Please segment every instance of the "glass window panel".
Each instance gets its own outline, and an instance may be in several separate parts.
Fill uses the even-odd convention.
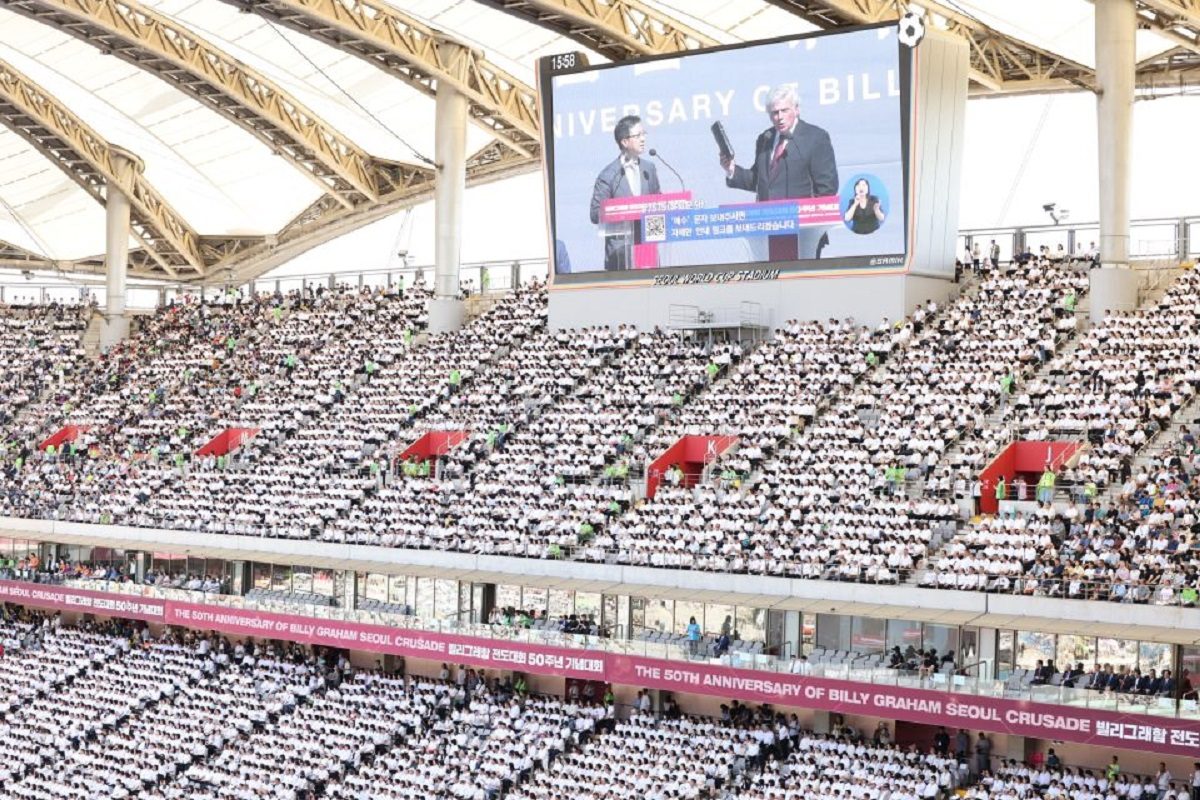
[[[978,639],[979,633],[977,628],[969,627],[960,630],[961,640],[959,644],[960,651],[958,662],[961,666],[974,665],[978,661],[979,647]]]
[[[767,609],[738,606],[735,613],[736,631],[740,639],[748,641],[766,641],[767,615]]]
[[[495,602],[496,606],[502,609],[517,608],[521,606],[521,587],[516,585],[511,585],[501,584],[496,586]]]
[[[548,592],[545,588],[531,587],[524,587],[522,595],[522,608],[529,612],[543,612],[547,609],[548,603]]]
[[[1081,662],[1086,670],[1096,661],[1096,641],[1094,637],[1073,635],[1059,635],[1058,638],[1056,666],[1061,672]]]
[[[801,655],[809,655],[815,646],[816,620],[816,616],[812,614],[804,613],[801,616]]]
[[[384,602],[388,601],[388,576],[380,573],[367,573],[365,583],[365,591],[363,591],[363,596],[368,599]]]
[[[459,592],[458,581],[451,579],[436,579],[436,599],[435,612],[438,619],[457,619],[459,611]]]
[[[458,592],[460,619],[465,622],[477,622],[480,605],[476,603],[472,595],[473,591],[473,584],[469,582],[458,581],[459,588]]]
[[[1178,673],[1180,691],[1186,693],[1191,686],[1200,686],[1200,648],[1190,646],[1182,648],[1180,669]]]
[[[645,602],[644,615],[644,627],[659,631],[674,631],[674,601],[646,598]],[[635,617],[637,612],[635,608]]]
[[[1140,642],[1139,647],[1139,666],[1143,673],[1151,669],[1160,671],[1172,668],[1172,646],[1168,644],[1148,642]]]
[[[886,638],[887,621],[882,619],[859,617],[854,617],[853,626],[852,649],[857,652],[868,653],[882,651]]]
[[[828,651],[835,650],[851,650],[851,633],[853,618],[845,615],[817,614],[816,642],[818,647]]]
[[[598,620],[601,619],[601,605],[602,599],[600,593],[586,592],[576,592],[574,599],[574,613],[582,615],[591,615]]]
[[[736,626],[734,606],[722,604],[707,604],[705,608],[705,618],[702,622],[704,630],[719,634],[728,628],[730,635]]]
[[[928,624],[923,627],[923,640],[925,649],[935,649],[939,657],[950,652],[958,660],[959,631],[957,626],[934,625]]]
[[[1037,661],[1053,659],[1056,654],[1055,634],[1037,632],[1019,631],[1017,637],[1016,666],[1029,669],[1036,667]]]
[[[1188,228],[1189,232],[1188,237],[1190,254],[1200,254],[1200,222],[1190,222]]]
[[[407,580],[406,576],[400,575],[387,576],[387,587],[385,596],[381,598],[387,602],[401,605],[405,605],[407,601],[407,593],[406,586]]]
[[[615,631],[616,625],[623,624],[628,614],[628,607],[629,601],[627,596],[604,595],[602,601],[601,624]]]
[[[271,582],[270,589],[280,591],[291,591],[291,572],[288,566],[282,565],[272,565]]]
[[[252,568],[252,587],[262,590],[270,589],[271,577],[271,565],[257,562],[254,562]]]
[[[574,613],[573,608],[574,602],[573,593],[569,591],[559,590],[551,590],[549,593],[548,608],[549,616],[553,619],[557,619]]]
[[[292,591],[299,593],[313,593],[313,579],[311,567],[297,567],[293,569],[292,578]]]
[[[1100,638],[1097,642],[1097,661],[1102,664],[1111,664],[1114,668],[1124,666],[1132,668],[1137,665],[1137,643],[1132,641]]]
[[[333,597],[335,593],[334,581],[335,571],[326,569],[318,569],[313,572],[312,577],[312,587],[311,591],[322,596]]]
[[[630,624],[634,629],[647,628],[652,627],[646,622],[647,615],[646,610],[648,604],[646,598],[634,597],[630,599]]]
[[[999,630],[997,645],[997,676],[1004,676],[1014,668],[1014,655],[1015,633],[1013,630]]]
[[[416,601],[415,606],[417,616],[426,619],[435,619],[435,578],[418,578],[413,580],[416,584]]]
[[[673,630],[678,633],[685,632],[691,618],[695,618],[704,633],[710,632],[704,626],[704,604],[700,602],[679,600],[675,603],[674,626]]]
[[[890,650],[894,647],[899,647],[903,653],[910,645],[916,648],[920,646],[922,639],[921,623],[907,620],[894,620],[887,621],[886,649]]]

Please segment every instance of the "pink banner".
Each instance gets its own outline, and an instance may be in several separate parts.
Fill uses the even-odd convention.
[[[602,201],[600,217],[602,223],[628,222],[641,220],[645,213],[675,210],[688,207],[692,196],[689,190],[680,192],[612,198]]]
[[[1103,746],[1128,747],[1167,754],[1196,756],[1200,743],[1200,721],[961,694],[943,691],[877,686],[862,683],[637,657],[609,655],[606,667],[607,682],[680,692],[688,692],[746,701],[905,720],[925,724],[967,728]]]
[[[53,585],[0,580],[0,601],[58,610],[91,613],[150,621],[161,622],[165,616],[165,601],[115,593],[85,590]]]
[[[0,580],[0,601],[41,607],[130,618],[217,631],[236,636],[266,637],[489,668],[603,681],[619,684],[850,714],[860,714],[927,724],[994,732],[1195,757],[1200,750],[1200,721],[1144,713],[1120,712],[931,690],[888,686],[582,650],[266,612],[207,604],[185,603],[49,585]]]
[[[168,602],[165,622],[189,627],[216,630],[227,634],[275,638],[317,645],[347,648],[491,668],[595,680],[602,680],[605,672],[604,654],[600,652],[545,646],[399,628],[200,604]]]

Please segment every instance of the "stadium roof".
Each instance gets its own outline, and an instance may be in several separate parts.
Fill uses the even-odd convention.
[[[105,187],[112,181],[133,198],[132,276],[183,281],[245,280],[278,266],[310,248],[433,196],[433,93],[444,80],[470,99],[469,186],[536,170],[540,148],[532,65],[542,55],[584,49],[593,63],[893,19],[900,13],[896,0],[431,0],[0,0],[0,262],[0,266],[102,273]],[[971,45],[971,88],[973,96],[1089,90],[1094,86],[1093,8],[1087,0],[940,0],[922,3],[938,25],[967,38]],[[1200,83],[1200,0],[1139,0],[1138,87],[1159,94]],[[121,154],[132,156],[136,169],[123,169]]]

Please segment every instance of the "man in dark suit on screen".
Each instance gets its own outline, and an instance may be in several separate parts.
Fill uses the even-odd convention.
[[[643,157],[646,147],[646,132],[640,117],[630,115],[619,120],[614,129],[614,138],[620,150],[619,156],[602,169],[595,182],[590,208],[590,218],[593,224],[600,224],[601,204],[605,199],[660,194],[661,190],[655,165]],[[605,271],[627,270],[632,267],[632,245],[640,241],[640,226],[637,222],[606,225],[605,236]]]
[[[753,165],[748,168],[737,165],[732,157],[722,156],[720,162],[726,173],[726,185],[731,188],[754,192],[759,201],[818,197],[836,195],[839,189],[836,159],[828,133],[823,129],[798,118],[798,95],[791,85],[777,87],[771,94],[766,107],[772,126],[756,138]],[[790,260],[816,257],[820,240],[827,240],[822,229],[803,230],[798,237],[772,236],[769,243],[771,260]]]

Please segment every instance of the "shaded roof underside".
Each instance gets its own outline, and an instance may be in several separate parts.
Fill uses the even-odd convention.
[[[142,168],[137,180],[158,199],[135,210],[139,229],[130,241],[134,274],[183,280],[248,280],[314,246],[433,196],[434,94],[443,82],[466,95],[470,103],[468,183],[476,184],[538,169],[539,159],[533,64],[542,55],[584,49],[593,63],[894,19],[899,12],[891,0],[430,0],[0,0],[0,61],[78,118],[77,128],[62,128],[55,112],[31,125],[0,86],[5,125],[0,128],[0,266],[96,272],[104,249],[103,196],[109,175],[93,158],[87,179],[75,173],[78,128],[103,146],[133,154]],[[952,4],[923,3],[936,24],[970,40],[972,95],[1084,90],[1094,88],[1094,9],[1087,0],[958,0]],[[1168,91],[1200,81],[1200,0],[1139,0],[1139,85],[1143,91]]]

